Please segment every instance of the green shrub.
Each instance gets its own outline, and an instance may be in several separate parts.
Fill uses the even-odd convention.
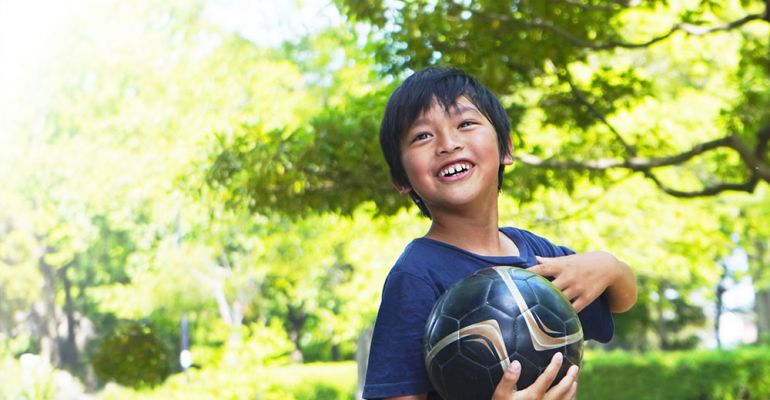
[[[357,369],[354,361],[318,363],[269,368],[265,370],[264,377],[269,386],[267,393],[275,391],[283,391],[291,393],[296,400],[348,400],[354,397]]]
[[[356,381],[356,364],[350,360],[345,362],[321,363],[267,367],[259,365],[247,365],[229,366],[225,363],[191,370],[186,374],[177,374],[168,378],[162,385],[155,387],[146,387],[138,389],[116,386],[106,387],[98,396],[100,400],[131,400],[135,399],[150,400],[240,399],[257,400],[353,400]]]
[[[312,384],[296,388],[296,392],[294,394],[296,400],[340,400],[347,399],[344,394],[339,388],[323,383],[316,382]]]
[[[730,351],[715,351],[659,352],[640,355],[619,352],[587,354],[579,386],[579,397],[587,399],[608,399],[631,398],[641,400],[650,399],[713,400],[752,399],[770,399],[770,348],[762,347],[747,347]]]
[[[162,383],[171,372],[169,357],[163,344],[150,327],[140,323],[132,322],[120,327],[101,343],[92,360],[94,371],[99,380],[104,383],[112,381],[122,385],[134,387],[153,386]]]

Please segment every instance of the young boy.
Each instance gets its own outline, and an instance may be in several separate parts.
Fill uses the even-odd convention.
[[[611,313],[627,311],[636,302],[636,287],[634,275],[628,266],[611,255],[603,252],[576,254],[566,247],[558,246],[525,230],[498,226],[498,196],[504,167],[512,163],[509,119],[497,98],[472,77],[459,70],[439,68],[431,68],[412,75],[392,95],[388,102],[381,126],[380,143],[395,186],[400,193],[409,195],[424,214],[433,220],[427,234],[414,240],[407,246],[387,277],[373,334],[364,391],[364,398],[434,399],[440,397],[432,390],[423,359],[423,336],[426,319],[438,297],[457,281],[479,269],[495,265],[511,265],[526,268],[552,279],[579,312],[585,338],[606,342],[612,338],[614,328]],[[521,366],[516,362],[506,371],[494,395],[494,399],[534,398],[573,399],[577,389],[577,367],[573,367],[558,384],[548,390],[563,360],[557,354],[539,379],[528,388],[515,388]]]

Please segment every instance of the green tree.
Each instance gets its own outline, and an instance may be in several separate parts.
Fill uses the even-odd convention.
[[[642,174],[668,194],[682,197],[707,196],[730,190],[752,192],[760,181],[770,181],[767,144],[770,139],[768,116],[768,37],[770,5],[765,1],[671,3],[654,1],[635,3],[626,2],[558,1],[547,2],[493,1],[480,3],[419,1],[403,3],[339,1],[340,6],[351,18],[368,22],[384,39],[378,50],[378,59],[387,72],[396,73],[435,64],[448,64],[465,68],[507,99],[520,141],[519,163],[552,170],[601,171],[616,169]],[[524,123],[534,114],[543,128],[553,127],[570,132],[571,139],[549,146],[533,139]],[[678,112],[685,103],[698,104],[700,118],[693,119]],[[687,130],[685,137],[676,133]]]

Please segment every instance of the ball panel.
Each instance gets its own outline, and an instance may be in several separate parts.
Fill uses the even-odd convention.
[[[464,399],[487,399],[491,398],[497,383],[493,381],[488,368],[473,361],[460,354],[458,354],[445,365],[441,367],[442,380],[444,392],[439,391],[439,393],[445,400]]]
[[[494,281],[482,276],[471,275],[467,280],[462,280],[450,290],[445,293],[446,296],[443,301],[440,312],[443,315],[451,316],[455,318],[460,319],[475,309],[484,304],[489,290]]]
[[[534,275],[526,280],[526,284],[530,287],[535,297],[532,301],[552,311],[564,319],[569,319],[574,312],[574,309],[566,297],[549,281],[543,277],[538,275]]]
[[[510,361],[517,360],[520,362],[522,368],[521,371],[520,376],[517,382],[517,388],[523,389],[531,385],[537,378],[544,369],[540,367],[540,365],[533,361],[526,355],[519,353],[515,353],[510,357]]]
[[[459,320],[447,315],[439,315],[435,320],[427,338],[427,342],[432,346],[445,337],[456,332],[460,329],[461,325]]]
[[[512,318],[516,318],[521,312],[520,308],[508,287],[500,278],[499,280],[495,281],[488,293],[487,304],[505,313]]]
[[[487,367],[491,367],[502,362],[508,358],[509,350],[513,345],[510,339],[515,338],[514,333],[515,326],[514,319],[501,311],[489,305],[484,305],[466,316],[460,321],[464,336],[460,343],[460,351],[469,358]]]
[[[460,321],[447,316],[441,315],[436,319],[432,329],[425,339],[426,363],[429,366],[434,363],[441,365],[446,363],[460,351],[459,346],[460,345],[458,332],[460,328]]]

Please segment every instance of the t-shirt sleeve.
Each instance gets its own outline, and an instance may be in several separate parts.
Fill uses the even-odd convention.
[[[614,322],[609,307],[606,291],[580,312],[578,314],[582,327],[585,340],[591,339],[602,343],[606,343],[612,339],[614,332]],[[530,232],[524,231],[526,236],[531,243],[536,255],[547,257],[556,257],[574,254],[576,253],[568,247],[555,245],[546,239],[536,235]]]
[[[426,393],[433,390],[426,371],[423,356],[423,337],[426,320],[438,296],[434,288],[424,280],[404,272],[390,273],[384,285],[382,299],[373,331],[363,395],[364,399],[372,399]]]

